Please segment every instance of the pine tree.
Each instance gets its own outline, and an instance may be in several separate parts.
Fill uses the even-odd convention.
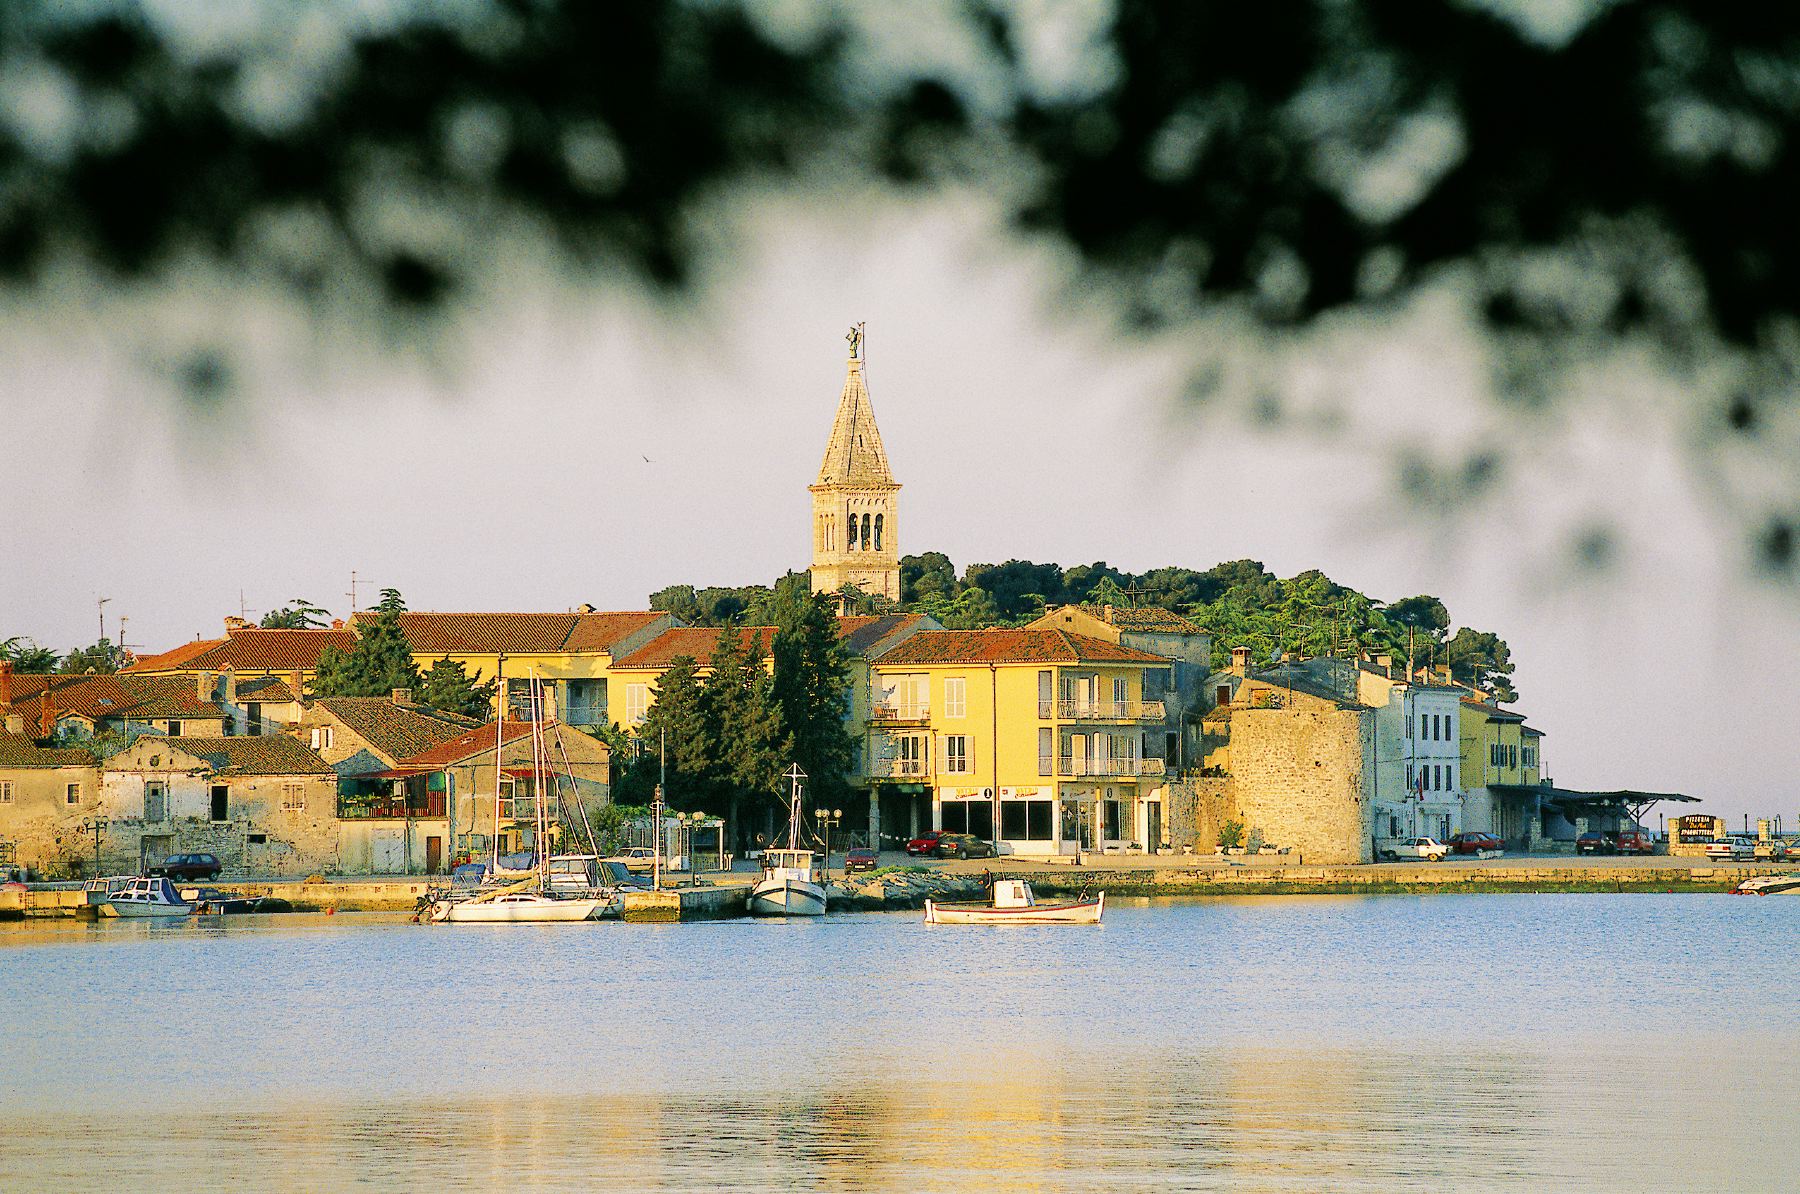
[[[477,684],[467,673],[463,664],[445,657],[433,663],[425,674],[417,696],[419,703],[440,710],[485,720],[493,715],[493,702],[498,689],[498,681],[493,679]]]
[[[848,658],[825,594],[807,594],[779,604],[774,612],[777,627],[772,646],[774,665],[772,691],[793,744],[795,758],[810,777],[811,792],[821,802],[839,802],[847,791],[847,777],[854,763],[855,739],[844,721],[850,680]]]
[[[327,646],[321,653],[312,691],[319,696],[386,696],[398,688],[418,689],[422,682],[408,643],[400,627],[399,615],[406,608],[397,590],[382,590],[382,602],[376,607],[375,616],[357,624],[358,640],[348,652]]]
[[[661,753],[666,742],[668,780],[665,797],[677,807],[689,808],[715,801],[720,785],[718,754],[704,693],[693,657],[677,656],[654,684],[655,698],[636,734],[645,752],[634,770],[643,770],[639,778],[653,788],[662,767]]]

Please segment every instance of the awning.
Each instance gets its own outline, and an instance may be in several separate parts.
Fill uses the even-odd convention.
[[[429,774],[437,769],[431,768],[403,768],[361,773],[341,777],[347,779],[374,779],[389,780],[404,779],[423,774]]]
[[[1601,809],[1617,809],[1627,811],[1634,820],[1641,820],[1644,812],[1657,803],[1698,803],[1700,798],[1685,794],[1652,792],[1629,789],[1603,792],[1566,789],[1550,785],[1488,784],[1488,791],[1496,796],[1518,798],[1537,798],[1565,816],[1582,815]]]
[[[558,773],[552,769],[541,769],[530,766],[502,767],[503,774],[513,778],[529,778],[542,777],[555,778]]]

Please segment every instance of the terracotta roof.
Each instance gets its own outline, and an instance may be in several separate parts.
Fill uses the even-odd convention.
[[[709,665],[713,648],[719,636],[719,629],[706,627],[679,627],[666,630],[643,647],[614,662],[614,670],[667,668],[677,657],[686,656],[694,659],[697,665],[704,667]],[[759,643],[764,654],[768,655],[775,627],[740,627],[739,645],[747,649],[753,641]]]
[[[398,766],[430,769],[454,765],[480,753],[494,751],[496,744],[496,725],[501,723],[490,722],[418,753],[396,761]],[[531,734],[531,723],[526,721],[505,721],[501,731],[503,744],[512,742]]]
[[[839,634],[847,650],[854,655],[863,655],[899,629],[922,620],[924,615],[910,613],[879,616],[860,616],[838,617],[837,622]]]
[[[1524,722],[1524,714],[1503,709],[1493,704],[1468,697],[1464,697],[1461,703],[1465,706],[1482,713],[1493,720]]]
[[[286,681],[278,677],[249,677],[237,683],[237,696],[239,703],[250,701],[266,703],[293,703],[297,698]]]
[[[1072,663],[1169,665],[1163,657],[1055,628],[924,631],[914,635],[882,656],[878,663],[884,666],[902,664]]]
[[[868,485],[898,488],[892,476],[862,373],[863,361],[853,358],[847,362],[847,375],[816,485]]]
[[[349,629],[266,629],[251,627],[233,629],[226,638],[187,644],[162,654],[138,659],[125,671],[132,672],[221,670],[229,666],[237,671],[316,671],[321,652],[328,646],[349,651],[354,645],[356,636]]]
[[[1536,737],[1540,737],[1544,736],[1544,732],[1529,725],[1522,725],[1521,730],[1522,734]]]
[[[37,746],[29,738],[0,729],[0,767],[41,767],[96,766],[99,759],[90,751],[78,748],[45,748]]]
[[[1201,626],[1176,612],[1161,607],[1151,606],[1134,608],[1093,604],[1081,604],[1076,607],[1086,613],[1121,629],[1153,632],[1195,634],[1206,633]]]
[[[1256,673],[1253,679],[1266,690],[1288,689],[1335,704],[1345,709],[1362,710],[1370,707],[1337,691],[1326,681],[1296,669],[1283,669],[1278,666],[1268,671]]]
[[[619,611],[584,613],[541,613],[519,612],[483,613],[409,612],[400,614],[400,627],[413,651],[418,654],[603,652],[667,614],[660,611]],[[365,612],[352,619],[352,626],[374,617]]]
[[[14,675],[14,706],[22,711],[25,701],[38,702],[47,688],[57,715],[74,713],[93,721],[106,717],[205,719],[223,720],[228,714],[217,702],[200,700],[193,679],[179,676],[147,676],[124,673],[116,675]]]
[[[418,754],[440,744],[460,737],[481,724],[474,719],[424,708],[395,705],[390,697],[330,697],[317,700],[314,707],[326,709],[347,728],[384,754],[395,760]]]
[[[310,749],[293,738],[278,734],[261,736],[200,737],[180,736],[167,739],[170,745],[205,761],[218,773],[246,775],[270,775],[335,774],[332,768]]]

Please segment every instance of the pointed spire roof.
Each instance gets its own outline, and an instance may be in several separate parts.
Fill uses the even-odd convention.
[[[817,480],[817,485],[895,485],[888,463],[863,375],[863,360],[853,356],[847,363],[847,376],[829,441]]]

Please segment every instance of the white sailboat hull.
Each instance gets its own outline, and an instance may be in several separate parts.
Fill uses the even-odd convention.
[[[796,878],[777,875],[759,881],[748,895],[748,910],[753,916],[817,916],[825,914],[827,903],[826,892],[821,885]]]
[[[585,921],[592,918],[605,901],[591,898],[557,899],[539,896],[514,896],[491,901],[441,901],[432,907],[431,920],[441,923],[560,923]]]
[[[143,903],[120,901],[109,901],[98,905],[100,915],[108,917],[131,918],[176,918],[189,916],[195,911],[192,903]]]
[[[998,907],[982,904],[945,904],[928,900],[925,905],[925,924],[1100,924],[1104,908],[1104,891],[1094,900],[1060,904],[1038,904],[1022,907]]]

